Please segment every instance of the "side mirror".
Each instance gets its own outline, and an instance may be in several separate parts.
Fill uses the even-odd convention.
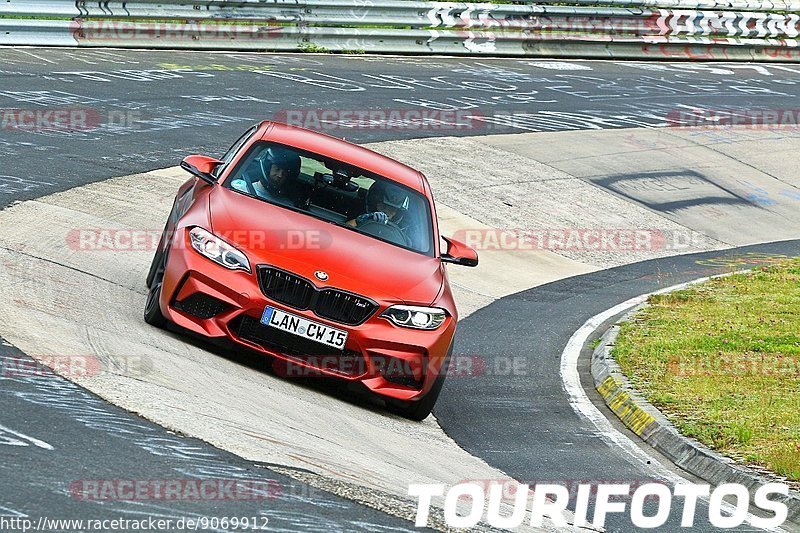
[[[223,162],[211,157],[200,155],[190,155],[183,160],[180,165],[184,170],[210,184],[215,184],[217,180],[212,174],[215,168]]]
[[[474,267],[478,265],[478,255],[476,251],[470,247],[454,239],[446,237],[441,237],[448,243],[447,251],[441,255],[441,260],[444,262],[463,266]]]

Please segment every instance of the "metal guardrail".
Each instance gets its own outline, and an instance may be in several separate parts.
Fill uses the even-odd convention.
[[[729,59],[797,61],[800,56],[799,43],[800,23],[800,0],[567,0],[570,5],[512,4],[485,4],[391,0],[207,0],[203,1],[155,0],[124,2],[68,0],[7,0],[0,4],[0,45],[30,45],[261,50],[318,50],[393,53],[581,57]]]

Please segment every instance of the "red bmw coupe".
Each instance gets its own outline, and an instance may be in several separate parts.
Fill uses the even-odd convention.
[[[194,176],[180,188],[147,277],[149,291],[144,316],[147,323],[162,328],[170,322],[207,337],[228,339],[243,347],[269,355],[287,375],[315,374],[359,382],[384,399],[390,411],[420,421],[429,415],[443,386],[458,316],[443,263],[475,266],[479,262],[475,250],[447,237],[442,251],[431,187],[421,172],[367,149],[330,136],[267,120],[246,132],[221,160],[199,155],[188,156],[180,165]]]

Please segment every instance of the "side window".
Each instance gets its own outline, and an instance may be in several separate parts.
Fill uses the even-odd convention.
[[[256,131],[259,127],[254,126],[242,135],[230,148],[222,158],[223,164],[216,167],[212,174],[216,177],[218,177],[222,171],[233,159],[242,147]]]
[[[367,177],[362,176],[358,176],[351,179],[352,182],[357,184],[361,188],[367,190],[375,183],[375,180]]]
[[[301,157],[302,162],[301,173],[313,179],[314,175],[318,172],[324,174],[328,173],[331,171],[325,167],[323,163],[312,158],[305,157]]]

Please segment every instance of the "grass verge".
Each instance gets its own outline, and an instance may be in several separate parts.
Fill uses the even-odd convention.
[[[613,352],[615,358],[633,385],[668,417],[681,432],[736,460],[767,469],[795,481],[800,481],[800,257],[747,273],[714,279],[702,284],[668,294],[652,296],[648,306],[622,327]]]

